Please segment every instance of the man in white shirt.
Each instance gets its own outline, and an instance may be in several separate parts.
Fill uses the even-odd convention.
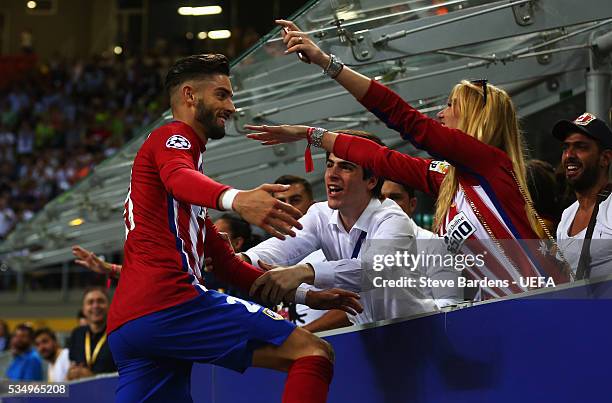
[[[67,379],[67,374],[70,366],[69,351],[66,347],[62,349],[57,341],[55,333],[50,328],[41,328],[34,333],[34,341],[39,354],[44,360],[48,362],[47,379],[50,382],[65,382]]]
[[[567,182],[575,191],[577,201],[563,211],[557,230],[557,238],[560,250],[571,266],[572,270],[576,273],[586,232],[600,192],[609,184],[609,173],[612,160],[612,132],[605,122],[589,113],[584,113],[573,121],[563,120],[555,125],[552,132],[555,137],[563,142],[562,164]],[[590,249],[590,278],[612,274],[612,198],[609,196],[599,204]],[[589,278],[588,273],[584,277]]]
[[[375,287],[362,270],[362,258],[364,250],[370,245],[380,254],[394,254],[397,250],[397,245],[401,245],[403,250],[415,253],[416,247],[414,235],[416,225],[399,207],[395,202],[388,200],[380,201],[382,180],[360,166],[338,158],[333,154],[328,154],[325,181],[328,201],[314,204],[301,219],[303,227],[294,238],[283,241],[268,240],[242,254],[254,264],[270,269],[269,264],[282,266],[269,271],[254,283],[251,294],[261,291],[261,297],[275,303],[285,295],[288,286],[292,284],[303,292],[307,288],[303,283],[313,284],[316,288],[327,288],[332,285],[361,292],[361,301],[365,312],[349,319],[356,324],[408,316],[437,309],[431,299],[430,290],[417,287]],[[316,249],[322,249],[327,261],[295,265]],[[381,141],[366,132],[351,132],[375,141]],[[417,277],[422,273],[416,270],[403,273]],[[388,250],[382,247],[392,244]]]

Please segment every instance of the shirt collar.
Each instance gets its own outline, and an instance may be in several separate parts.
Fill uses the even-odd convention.
[[[381,207],[382,202],[376,198],[372,198],[351,229],[357,229],[364,232],[367,232],[370,225],[372,216],[375,210]],[[332,214],[329,221],[329,225],[333,225],[340,229],[344,230],[344,226],[341,224],[338,210],[333,210]]]

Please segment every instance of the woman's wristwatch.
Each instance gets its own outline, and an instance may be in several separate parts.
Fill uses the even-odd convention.
[[[334,79],[339,75],[342,70],[344,66],[344,65],[338,57],[333,54],[329,54],[330,58],[328,65],[324,68],[323,73],[324,74]]]

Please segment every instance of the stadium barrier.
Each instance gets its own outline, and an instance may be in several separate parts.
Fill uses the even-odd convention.
[[[480,402],[606,402],[612,394],[607,368],[612,359],[612,350],[609,346],[612,326],[609,316],[612,309],[612,277],[604,281],[569,285],[552,290],[536,290],[523,297],[480,303],[468,308],[364,326],[358,332],[353,329],[328,332],[324,336],[336,349],[336,362],[334,378],[328,402],[380,402],[385,403],[408,402],[414,403],[435,402],[471,403]],[[195,365],[192,378],[192,392],[195,402],[228,403],[263,403],[280,402],[286,375],[268,370],[250,368],[244,375],[208,365]],[[70,384],[70,398],[61,401],[97,403],[113,402],[117,376],[110,376]],[[53,398],[5,398],[1,403],[58,402]]]

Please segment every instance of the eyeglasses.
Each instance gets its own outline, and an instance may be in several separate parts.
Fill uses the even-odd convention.
[[[487,99],[487,86],[488,80],[486,79],[477,79],[475,80],[470,80],[470,84],[471,83],[475,85],[481,86],[483,90],[483,105],[486,105]]]

